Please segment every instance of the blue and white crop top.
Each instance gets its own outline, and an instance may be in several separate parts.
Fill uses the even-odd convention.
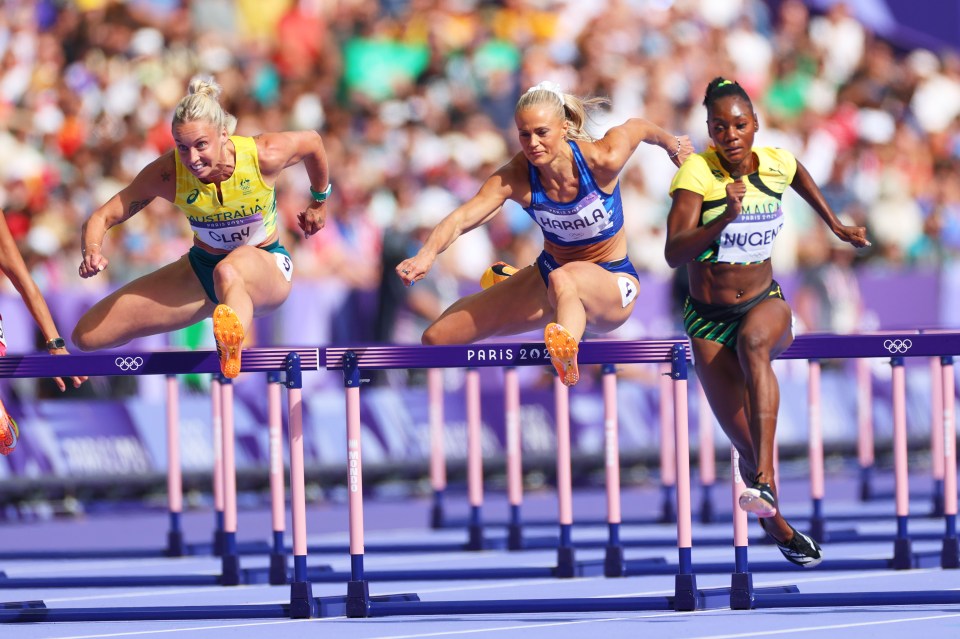
[[[623,208],[618,181],[611,195],[601,190],[575,142],[568,139],[579,174],[578,193],[576,199],[568,203],[556,202],[546,196],[535,167],[528,163],[531,192],[531,205],[524,209],[541,228],[545,238],[554,244],[562,246],[579,246],[591,244],[613,237],[623,226]]]

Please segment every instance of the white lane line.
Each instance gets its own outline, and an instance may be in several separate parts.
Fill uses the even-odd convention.
[[[811,632],[836,630],[901,623],[908,623],[946,619],[960,617],[960,613],[948,614],[885,620],[816,626],[810,626],[777,630],[767,630],[745,633],[718,635],[706,635],[694,637],[688,639],[741,639],[750,637],[780,635]],[[832,608],[829,610],[837,610]]]
[[[184,632],[192,632],[239,628],[286,624],[327,621],[331,619],[344,619],[335,617],[324,619],[290,619],[248,623],[178,628],[121,632],[98,634],[63,636],[55,635],[47,639],[100,639],[114,637],[141,636],[145,635]]]

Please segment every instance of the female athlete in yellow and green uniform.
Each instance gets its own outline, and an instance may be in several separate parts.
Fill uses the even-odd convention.
[[[331,190],[325,150],[320,135],[313,131],[265,133],[251,138],[231,135],[237,122],[218,104],[219,87],[209,79],[195,78],[175,111],[172,127],[176,147],[148,165],[127,186],[92,214],[83,226],[80,277],[94,277],[110,264],[102,249],[106,230],[130,218],[158,196],[174,203],[185,212],[194,234],[194,246],[181,259],[127,284],[99,302],[81,318],[73,334],[73,342],[84,351],[118,346],[134,338],[183,328],[212,315],[222,372],[228,378],[239,374],[242,342],[255,316],[272,312],[286,300],[291,288],[293,266],[288,253],[279,243],[274,185],[282,170],[302,161],[310,179],[313,198],[306,210],[298,215],[299,226],[307,238],[324,226],[326,200]]]

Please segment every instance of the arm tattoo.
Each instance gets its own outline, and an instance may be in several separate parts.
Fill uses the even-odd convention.
[[[168,171],[162,171],[161,176],[162,181],[165,182],[169,182],[171,178],[171,173]]]
[[[145,199],[131,202],[128,211],[128,217],[132,216],[137,213],[141,210],[145,208],[151,201],[151,199]]]

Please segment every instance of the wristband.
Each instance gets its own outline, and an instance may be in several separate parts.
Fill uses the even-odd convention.
[[[324,202],[328,198],[332,191],[332,183],[328,183],[326,189],[322,191],[318,191],[314,189],[310,185],[310,190],[312,197],[315,202]]]
[[[675,136],[675,138],[677,142],[677,151],[671,154],[668,151],[668,157],[672,159],[677,157],[679,155],[681,148],[681,142],[679,137]]]
[[[65,348],[65,342],[64,338],[58,336],[46,342],[45,346],[47,350],[54,350],[61,349]]]

